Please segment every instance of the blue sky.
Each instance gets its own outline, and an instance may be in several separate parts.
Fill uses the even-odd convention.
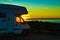
[[[60,3],[60,0],[0,0],[0,3],[14,3],[21,4],[25,4],[36,5],[41,5],[39,4],[48,5],[58,5],[59,7]]]

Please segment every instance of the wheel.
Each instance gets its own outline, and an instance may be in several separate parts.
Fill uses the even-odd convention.
[[[24,36],[28,36],[30,30],[29,29],[25,29],[23,30],[21,35]]]

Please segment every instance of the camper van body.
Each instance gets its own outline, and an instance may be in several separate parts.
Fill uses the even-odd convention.
[[[19,18],[22,14],[27,14],[28,13],[25,7],[18,6],[5,4],[0,4],[0,33],[3,34],[7,34],[11,33],[16,34],[22,34],[23,30],[28,29],[30,28],[28,24],[27,23],[23,24],[19,22],[20,23],[16,22],[16,14]]]

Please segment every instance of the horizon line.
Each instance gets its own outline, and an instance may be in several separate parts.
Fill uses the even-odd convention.
[[[28,18],[27,20],[38,19],[60,19],[60,18]]]

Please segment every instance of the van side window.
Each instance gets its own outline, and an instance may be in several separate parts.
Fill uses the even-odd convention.
[[[6,13],[0,13],[0,18],[6,18]]]

